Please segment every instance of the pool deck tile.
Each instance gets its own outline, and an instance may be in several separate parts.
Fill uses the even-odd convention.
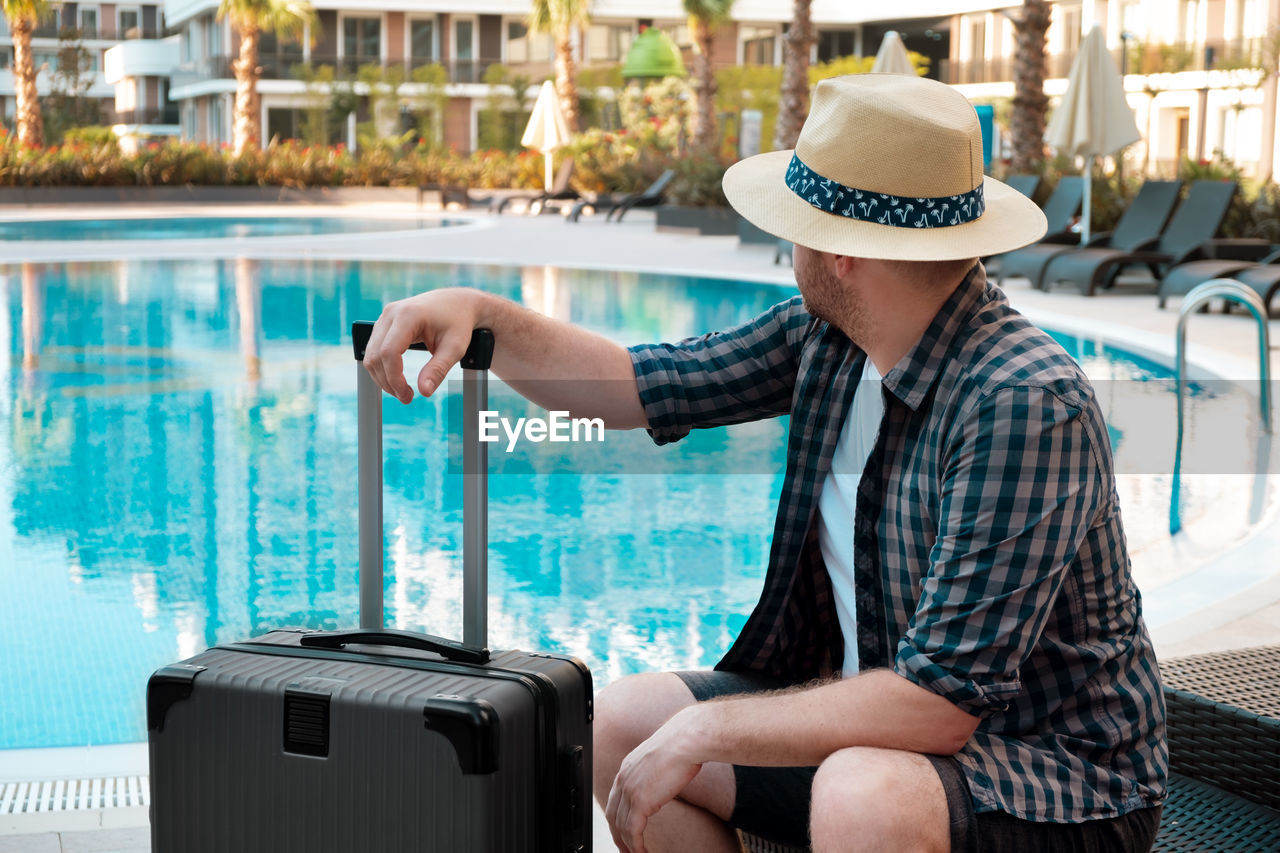
[[[40,834],[0,836],[0,853],[63,853],[59,833],[49,832]]]
[[[601,217],[587,217],[575,225],[554,216],[470,215],[470,226],[426,231],[407,239],[401,234],[366,234],[312,238],[277,238],[235,241],[234,251],[251,257],[368,259],[537,265],[638,270],[792,283],[791,268],[772,264],[773,246],[740,246],[736,237],[706,237],[656,232],[650,211],[635,211],[622,224],[604,223]],[[1150,293],[1112,292],[1089,299],[1074,291],[1037,292],[1015,278],[1003,285],[1013,305],[1037,322],[1116,338],[1160,357],[1173,357],[1178,299],[1161,311]],[[1265,536],[1252,550],[1242,549],[1240,559],[1276,566],[1276,574],[1224,601],[1152,632],[1162,656],[1280,642],[1280,560],[1274,539]],[[1196,315],[1189,323],[1188,359],[1227,378],[1255,379],[1258,368],[1257,340],[1251,320],[1240,314],[1215,314]],[[52,243],[0,243],[0,261],[61,261],[121,258],[225,258],[229,253],[226,243],[177,240],[69,246]],[[26,853],[143,853],[149,849],[146,828],[0,837],[0,853],[19,851]],[[79,216],[223,214],[281,215],[281,207],[243,206],[114,206],[77,208]],[[313,208],[290,204],[288,215],[415,216],[420,212],[412,205],[387,204]],[[61,217],[66,211],[54,208],[0,206],[0,217]],[[596,808],[596,850],[612,849],[599,812]],[[1271,370],[1280,372],[1280,349],[1272,347]],[[1268,323],[1273,340],[1280,342],[1280,319]]]

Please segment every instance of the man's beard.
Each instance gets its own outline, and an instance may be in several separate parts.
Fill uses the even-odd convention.
[[[800,288],[806,311],[813,317],[827,322],[842,330],[855,343],[864,347],[870,328],[865,305],[860,298],[834,276],[821,263],[813,263],[806,266],[802,273],[807,282]]]

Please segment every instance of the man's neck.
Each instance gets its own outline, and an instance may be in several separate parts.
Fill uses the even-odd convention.
[[[924,287],[908,282],[894,279],[884,267],[882,277],[862,289],[863,317],[848,323],[838,323],[855,344],[865,351],[881,376],[885,376],[914,348],[948,299],[964,279],[963,275],[948,283],[939,282],[936,286]]]

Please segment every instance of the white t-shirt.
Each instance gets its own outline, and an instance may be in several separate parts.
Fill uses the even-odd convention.
[[[818,506],[818,529],[821,552],[831,581],[836,609],[845,647],[843,673],[847,676],[858,673],[858,655],[854,585],[854,527],[858,486],[867,461],[874,447],[884,414],[881,377],[868,356],[852,406],[843,425],[834,453],[831,468],[823,484]]]

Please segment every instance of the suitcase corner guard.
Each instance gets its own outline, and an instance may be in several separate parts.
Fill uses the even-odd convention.
[[[162,667],[154,673],[148,681],[147,698],[148,731],[162,732],[169,707],[191,696],[196,676],[207,667],[189,664],[175,664]]]
[[[471,697],[441,694],[428,699],[423,711],[425,727],[444,736],[453,748],[463,775],[481,775],[495,773],[499,768],[499,734],[498,715],[488,702]]]

